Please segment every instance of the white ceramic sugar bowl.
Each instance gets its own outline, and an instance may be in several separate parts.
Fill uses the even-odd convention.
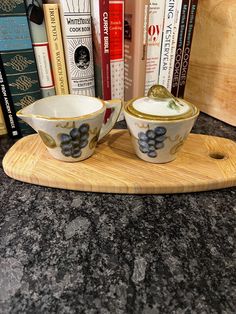
[[[160,85],[153,85],[148,92],[148,97],[138,98],[133,99],[126,103],[124,109],[124,113],[128,128],[130,132],[133,145],[136,155],[143,160],[154,163],[166,163],[174,160],[179,149],[182,145],[189,134],[199,114],[199,111],[197,107],[184,100],[173,97],[166,88]]]

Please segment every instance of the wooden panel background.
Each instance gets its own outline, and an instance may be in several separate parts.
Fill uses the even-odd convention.
[[[198,106],[200,110],[212,116],[230,124],[236,126],[236,0],[199,0],[196,19],[187,81],[184,98]]]

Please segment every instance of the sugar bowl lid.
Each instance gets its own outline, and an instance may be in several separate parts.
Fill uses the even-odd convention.
[[[130,114],[139,118],[150,120],[162,120],[166,121],[175,120],[180,120],[192,117],[199,113],[198,109],[193,105],[189,103],[182,99],[176,98],[162,85],[154,85],[149,89],[147,97],[133,99],[127,103],[126,107],[126,111]]]

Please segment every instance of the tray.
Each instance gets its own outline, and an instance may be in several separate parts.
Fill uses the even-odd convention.
[[[80,162],[70,163],[59,161],[51,157],[37,134],[27,136],[21,139],[12,146],[3,159],[3,169],[9,177],[25,182],[49,187],[94,192],[119,193],[146,194],[179,193],[202,191],[236,186],[236,143],[224,138],[195,134],[190,134],[175,160],[166,164],[154,164],[142,161],[135,155],[132,147],[128,130],[112,130],[106,138],[97,147],[94,155],[88,159]]]

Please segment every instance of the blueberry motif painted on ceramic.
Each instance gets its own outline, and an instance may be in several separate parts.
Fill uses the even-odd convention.
[[[156,128],[152,130],[150,129],[145,132],[139,132],[138,135],[138,140],[139,148],[142,153],[147,154],[148,157],[153,158],[157,157],[158,153],[157,154],[157,150],[162,149],[164,146],[164,142],[166,138],[165,133],[166,135],[166,130],[167,131],[165,127],[156,127]]]
[[[90,128],[89,124],[85,123],[78,128],[72,128],[69,134],[64,133],[60,134],[60,139],[61,143],[60,145],[62,154],[67,157],[71,157],[76,158],[80,157],[82,153],[82,149],[86,147],[88,144],[89,132]]]

